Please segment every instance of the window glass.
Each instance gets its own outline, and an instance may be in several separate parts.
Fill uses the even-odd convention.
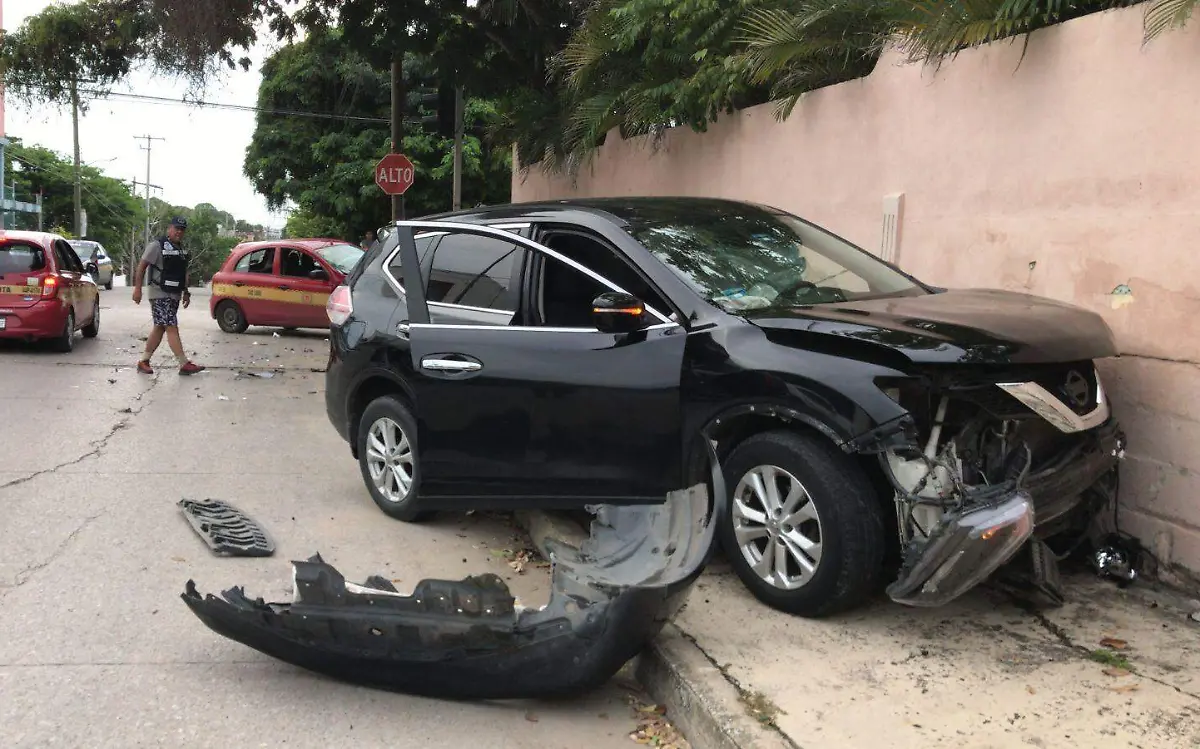
[[[427,301],[515,312],[517,295],[509,293],[513,266],[520,250],[520,245],[485,236],[462,233],[452,233],[443,237],[434,251],[433,263],[427,285]]]
[[[538,275],[540,282],[537,287],[534,305],[540,325],[546,327],[579,328],[594,329],[593,314],[593,301],[601,294],[612,290],[608,287],[568,265],[548,256],[543,256],[542,270]]]
[[[347,244],[338,244],[321,248],[316,251],[318,255],[340,272],[346,275],[350,274],[358,263],[365,255],[363,249]]]
[[[923,294],[924,290],[877,258],[826,231],[792,215],[773,210],[743,205],[705,205],[701,211],[691,204],[663,200],[647,206],[616,210],[628,223],[627,231],[706,299],[731,312]]]
[[[57,241],[54,246],[60,265],[60,271],[66,271],[79,273],[83,273],[83,266],[74,250],[70,245],[63,241]]]
[[[292,277],[308,278],[311,272],[321,268],[318,262],[308,253],[296,248],[283,248],[281,262],[281,275]]]
[[[235,272],[252,273],[264,273],[268,274],[273,273],[274,257],[274,248],[264,248],[249,253],[240,259],[235,268]]]
[[[13,243],[0,244],[0,275],[29,273],[42,271],[46,269],[46,257],[43,249],[32,245]]]
[[[431,248],[443,234],[432,234],[430,235],[415,237],[414,242],[416,248],[419,262],[423,266],[427,256]],[[401,254],[397,252],[389,266],[390,273],[401,286],[403,289],[404,283],[404,275]]]

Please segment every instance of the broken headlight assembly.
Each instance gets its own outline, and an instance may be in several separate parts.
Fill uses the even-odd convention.
[[[942,380],[915,378],[877,383],[882,391],[908,411],[907,429],[879,447],[880,468],[893,487],[903,561],[898,578],[887,588],[891,599],[907,605],[934,606],[945,604],[976,586],[1016,556],[1036,534],[1045,535],[1051,524],[1081,505],[1081,495],[1111,470],[1124,451],[1124,437],[1109,419],[1107,400],[1094,368],[1080,375],[1081,366],[1067,366],[1068,398],[1055,396],[1051,389],[1057,369],[1038,370],[1030,382]],[[1040,542],[1035,544],[1033,566],[1038,572],[1037,586],[1053,585],[1058,575]]]

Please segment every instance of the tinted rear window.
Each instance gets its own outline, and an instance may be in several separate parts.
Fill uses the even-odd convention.
[[[0,244],[0,275],[36,272],[46,269],[46,258],[45,253],[40,247],[19,243]]]

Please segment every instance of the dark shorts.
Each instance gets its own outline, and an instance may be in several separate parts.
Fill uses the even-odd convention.
[[[167,297],[154,299],[150,300],[153,324],[157,326],[172,327],[178,327],[178,321],[177,314],[180,304],[180,299],[175,297]]]

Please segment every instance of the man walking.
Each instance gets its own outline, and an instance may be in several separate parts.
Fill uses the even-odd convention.
[[[139,373],[153,374],[150,361],[165,333],[168,343],[180,366],[179,375],[190,375],[203,371],[204,367],[192,363],[186,355],[179,333],[177,315],[180,304],[186,309],[190,304],[190,293],[188,289],[188,257],[181,243],[187,227],[186,219],[178,217],[171,220],[166,236],[150,241],[135,272],[133,295],[133,302],[140,305],[142,298],[142,287],[145,274],[149,269],[148,295],[151,306],[153,327],[148,337],[144,353],[137,365]]]

